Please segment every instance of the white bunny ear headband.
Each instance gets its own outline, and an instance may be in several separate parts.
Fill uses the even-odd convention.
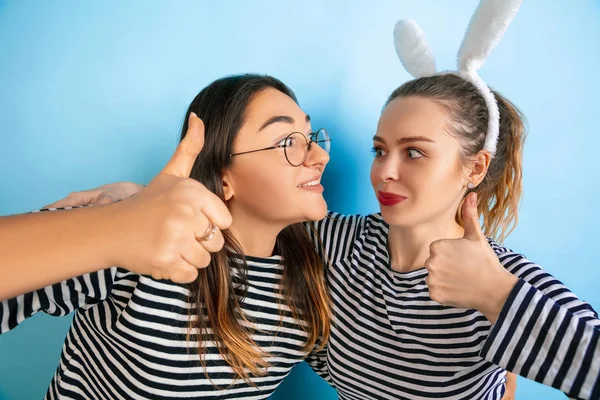
[[[483,97],[489,112],[488,129],[484,149],[495,155],[499,133],[499,110],[495,97],[489,88],[479,76],[477,72],[483,65],[492,49],[498,44],[502,36],[521,5],[522,0],[482,0],[472,18],[457,56],[458,71],[446,71],[441,73],[455,73],[475,86]],[[401,20],[396,23],[394,31],[395,47],[399,58],[406,70],[415,78],[431,76],[438,74],[433,53],[426,40],[423,32],[416,22],[409,20]]]

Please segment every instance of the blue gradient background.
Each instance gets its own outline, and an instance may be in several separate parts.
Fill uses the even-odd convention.
[[[455,55],[477,1],[380,0],[376,2],[331,0],[277,1],[126,1],[0,1],[0,215],[27,212],[73,192],[109,182],[126,180],[147,183],[169,158],[177,142],[177,135],[186,107],[198,91],[213,80],[232,73],[255,72],[274,74],[292,87],[316,126],[328,127],[333,137],[332,159],[324,181],[329,207],[339,212],[366,213],[378,210],[368,179],[371,139],[384,100],[395,87],[410,78],[395,56],[391,32],[397,18],[417,19],[427,34],[441,69],[455,68]],[[505,37],[481,71],[484,80],[516,103],[528,118],[530,131],[524,155],[524,196],[519,227],[506,243],[552,272],[582,298],[600,310],[600,272],[597,261],[596,234],[600,220],[595,203],[600,194],[597,148],[600,144],[597,122],[600,86],[600,0],[526,0]],[[42,398],[54,371],[71,317],[57,318],[39,314],[0,338],[0,400]],[[276,393],[275,399],[336,399],[336,393],[301,363]],[[563,399],[564,394],[520,378],[517,399]]]

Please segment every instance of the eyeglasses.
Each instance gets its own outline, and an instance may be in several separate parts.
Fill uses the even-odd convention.
[[[320,129],[316,132],[312,132],[306,136],[299,132],[292,132],[277,144],[276,145],[260,149],[230,154],[229,157],[245,154],[253,153],[268,150],[283,148],[286,159],[289,164],[296,167],[301,165],[305,162],[308,155],[308,151],[311,149],[312,143],[316,143],[317,145],[328,153],[330,149],[330,138],[328,132],[324,129]]]

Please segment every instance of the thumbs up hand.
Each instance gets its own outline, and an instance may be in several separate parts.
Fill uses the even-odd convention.
[[[224,241],[220,230],[228,228],[231,223],[231,216],[225,204],[203,185],[189,176],[195,161],[203,146],[204,140],[204,124],[193,112],[189,117],[188,131],[165,168],[139,193],[120,202],[105,207],[113,209],[110,214],[115,226],[113,248],[107,253],[113,255],[110,263],[127,269],[135,273],[149,275],[156,279],[168,279],[178,283],[187,283],[196,279],[199,268],[205,268],[210,262],[210,253],[218,251],[222,248]]]
[[[475,309],[481,312],[494,324],[507,298],[517,281],[516,277],[509,272],[501,265],[497,256],[488,243],[480,227],[477,209],[477,193],[470,193],[464,202],[461,210],[464,224],[464,237],[459,239],[446,239],[433,242],[430,246],[430,256],[424,264],[429,273],[426,280],[429,290],[430,298],[444,305],[462,308]]]

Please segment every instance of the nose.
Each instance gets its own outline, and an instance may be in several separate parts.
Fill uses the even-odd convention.
[[[372,167],[375,176],[382,182],[391,182],[399,180],[399,164],[392,155],[388,155],[385,159],[381,160],[374,159]]]
[[[329,154],[322,148],[316,143],[312,142],[309,147],[307,157],[304,164],[305,166],[309,167],[321,165],[323,167],[329,162],[330,158]]]

